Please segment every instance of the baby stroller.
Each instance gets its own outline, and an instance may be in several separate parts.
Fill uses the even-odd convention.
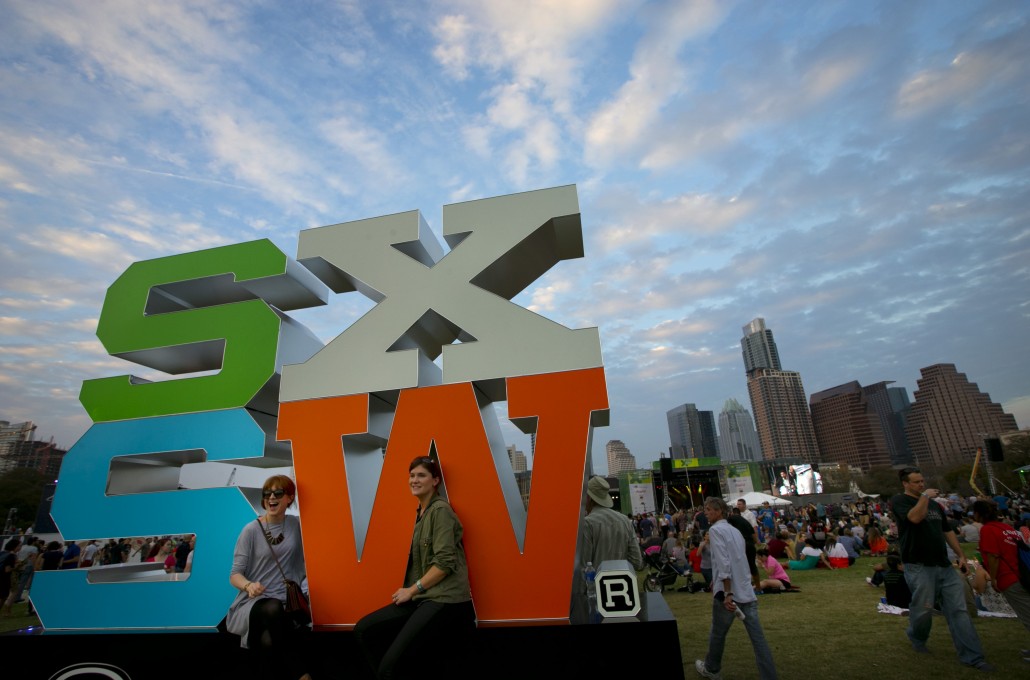
[[[644,551],[643,559],[648,569],[648,573],[644,580],[644,589],[648,592],[664,592],[667,587],[672,588],[680,574],[666,556],[661,553],[661,548],[653,547]],[[692,575],[689,565],[683,575],[687,580],[687,584],[677,590],[686,592],[694,592]]]

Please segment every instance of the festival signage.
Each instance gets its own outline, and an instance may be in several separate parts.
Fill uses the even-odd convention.
[[[51,513],[66,540],[108,537],[197,534],[192,573],[178,580],[89,582],[89,570],[39,572],[33,585],[32,602],[48,630],[211,628],[221,620],[235,594],[229,578],[236,535],[257,513],[260,490],[238,487],[177,489],[181,465],[217,461],[260,468],[294,466],[314,624],[349,628],[402,582],[415,512],[407,481],[407,463],[431,452],[439,458],[446,494],[464,524],[472,593],[479,622],[567,622],[592,427],[607,425],[608,401],[597,329],[569,329],[510,301],[560,261],[584,256],[576,188],[567,186],[444,206],[442,231],[447,253],[416,211],[301,231],[296,260],[263,240],[134,263],[113,283],[106,297],[96,332],[109,354],[179,378],[151,382],[127,375],[85,381],[79,398],[94,424],[66,455]],[[372,298],[376,306],[325,345],[286,312],[325,305],[330,295],[358,292]],[[510,421],[535,437],[533,480],[528,510],[522,505],[494,406],[504,400]],[[512,573],[519,574],[519,597],[511,597]]]

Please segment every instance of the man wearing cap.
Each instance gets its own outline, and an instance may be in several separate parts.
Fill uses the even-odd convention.
[[[626,516],[612,509],[613,501],[609,494],[610,486],[603,476],[595,476],[590,478],[587,485],[586,516],[583,521],[583,541],[580,553],[580,568],[584,567],[590,561],[596,569],[605,560],[628,560],[635,570],[639,570],[644,566],[637,536],[630,519]]]

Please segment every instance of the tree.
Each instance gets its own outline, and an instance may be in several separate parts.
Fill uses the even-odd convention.
[[[1014,491],[1018,491],[1024,487],[1023,480],[1015,470],[1021,467],[1030,465],[1030,434],[1023,434],[1009,438],[1007,443],[1003,444],[1004,463],[992,463],[992,469],[998,482]],[[1003,487],[998,491],[1004,491]]]
[[[969,482],[972,469],[972,463],[960,463],[945,470],[942,475],[943,481],[941,491],[945,493],[955,492],[966,498],[974,492]],[[986,477],[982,474],[978,474],[975,483],[982,491],[987,492]]]
[[[888,498],[902,491],[897,471],[888,465],[870,467],[857,481],[860,489],[864,494],[878,495]]]
[[[822,475],[823,489],[824,493],[849,493],[851,490],[851,485],[852,476],[849,468],[845,465],[841,464],[840,466],[834,467],[825,467],[821,468],[820,473]]]
[[[34,524],[43,491],[46,481],[43,475],[33,468],[17,468],[0,475],[0,521],[6,522],[9,515],[13,520],[13,526],[18,529],[26,529]],[[14,515],[10,514],[12,508],[16,511]]]

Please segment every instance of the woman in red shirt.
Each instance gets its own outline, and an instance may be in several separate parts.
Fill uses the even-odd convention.
[[[1017,541],[1022,541],[1022,535],[1014,528],[998,520],[997,507],[992,501],[978,500],[972,506],[974,520],[982,523],[980,535],[979,549],[995,590],[1001,593],[1026,628],[1030,631],[1030,596],[1019,581]]]

